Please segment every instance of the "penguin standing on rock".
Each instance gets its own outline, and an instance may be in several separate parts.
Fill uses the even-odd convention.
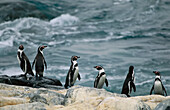
[[[161,80],[160,72],[158,71],[153,71],[153,74],[154,72],[156,76],[155,79],[154,83],[151,89],[150,94],[151,95],[153,90],[154,90],[154,94],[163,95],[164,97],[164,91],[166,96],[167,96],[167,93],[165,89]]]
[[[77,78],[80,80],[81,78],[79,72],[79,70],[78,66],[77,59],[81,57],[76,56],[72,56],[71,59],[71,65],[67,75],[64,87],[67,88],[68,88],[69,85],[69,87],[73,86]]]
[[[93,67],[96,68],[99,72],[96,78],[95,77],[94,88],[95,88],[101,89],[103,86],[105,82],[107,87],[108,87],[108,80],[107,80],[105,72],[103,67],[101,66],[97,66]]]
[[[24,46],[22,45],[20,45],[18,50],[17,57],[17,58],[19,62],[20,67],[25,74],[26,78],[27,77],[27,73],[33,76],[34,76],[34,73],[33,73],[29,59],[27,57],[24,52]]]
[[[48,46],[39,46],[37,55],[36,56],[33,62],[32,67],[32,69],[35,63],[35,65],[36,76],[37,78],[39,74],[39,77],[43,77],[44,67],[45,66],[47,70],[47,64],[43,55],[43,49],[44,49]]]
[[[130,98],[131,91],[132,93],[132,87],[135,93],[136,91],[136,87],[134,83],[134,79],[135,81],[134,76],[134,68],[135,67],[131,66],[129,68],[129,73],[128,73],[126,78],[124,82],[121,94],[126,94],[128,98],[129,96]]]

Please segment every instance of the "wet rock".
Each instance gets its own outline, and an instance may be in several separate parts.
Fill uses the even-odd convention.
[[[45,88],[54,89],[63,89],[65,88],[61,87],[62,85],[60,81],[56,79],[46,77],[38,78],[32,76],[28,78],[30,79],[28,81],[24,75],[9,76],[5,75],[0,75],[0,83],[2,83],[14,85],[27,86],[37,88],[41,88],[41,87]]]

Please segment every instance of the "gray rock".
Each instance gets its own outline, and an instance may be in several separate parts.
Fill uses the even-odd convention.
[[[63,105],[65,100],[65,96],[62,94],[50,91],[46,89],[39,89],[39,90],[32,92],[34,93],[30,93],[26,96],[30,98],[30,102],[39,102],[50,105]]]
[[[39,102],[47,104],[47,100],[43,97],[42,97],[38,94],[32,94],[30,98],[30,103],[35,102]]]
[[[1,96],[3,97],[8,99],[6,100],[10,100],[11,97],[15,99],[15,100],[19,100],[17,104],[24,102],[21,100],[21,101],[18,99],[28,100],[27,102],[30,103],[38,102],[43,103],[47,105],[63,105],[65,100],[65,95],[59,93],[55,90],[48,89],[44,88],[34,88],[22,86],[16,86],[4,84],[0,83],[0,98]],[[11,98],[11,105],[13,105],[16,103],[12,102],[12,100]],[[8,103],[6,102],[4,102],[4,105],[8,105]]]
[[[161,102],[156,106],[155,110],[170,110],[170,99],[166,100],[165,100]]]

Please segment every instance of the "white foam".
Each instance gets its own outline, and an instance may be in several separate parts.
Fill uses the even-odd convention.
[[[0,70],[0,73],[2,73],[2,75],[9,75],[7,76],[17,75],[24,74],[24,73],[19,67],[15,68],[16,67],[10,67],[12,68],[3,69],[5,70]]]
[[[146,84],[146,83],[150,83],[154,81],[155,80],[152,79],[138,83],[134,84],[137,86],[140,86]]]
[[[49,68],[48,66],[48,70],[56,70],[56,68],[59,70],[69,70],[70,67],[68,66],[62,66],[64,65],[60,66],[52,66],[51,64]]]
[[[4,41],[0,41],[0,48],[5,48],[3,47],[11,46],[12,48],[13,44],[13,37],[10,38]]]
[[[52,26],[65,26],[72,25],[78,22],[79,20],[77,17],[73,16],[72,16],[69,14],[62,14],[62,15],[51,20],[50,23]]]

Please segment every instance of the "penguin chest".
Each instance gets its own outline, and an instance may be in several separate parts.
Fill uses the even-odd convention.
[[[155,81],[154,86],[154,93],[157,94],[163,94],[163,90],[162,85],[160,81]]]
[[[79,71],[78,67],[76,67],[74,72],[73,79],[72,85],[73,84],[74,84],[78,76]]]
[[[102,88],[104,84],[106,77],[106,75],[102,75],[99,80],[97,87],[98,88]]]

